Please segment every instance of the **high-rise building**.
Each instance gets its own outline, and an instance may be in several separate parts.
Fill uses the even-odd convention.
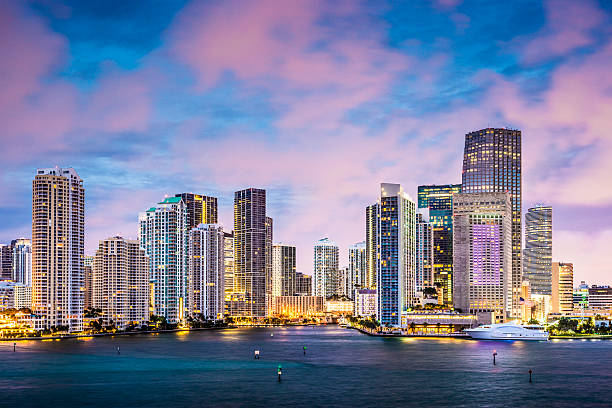
[[[207,196],[190,193],[175,194],[175,197],[180,197],[185,202],[187,217],[187,229],[188,231],[196,227],[200,224],[214,224],[218,222],[217,201],[216,197]]]
[[[100,241],[99,246],[93,261],[93,274],[92,307],[102,311],[101,317],[106,325],[114,324],[117,328],[122,329],[131,324],[139,326],[148,320],[149,271],[147,258],[138,240],[128,240],[119,236],[114,236]]]
[[[366,207],[366,262],[367,272],[364,287],[374,289],[376,288],[377,280],[376,272],[378,265],[378,260],[377,256],[378,250],[378,244],[377,231],[380,205],[377,203]]]
[[[234,281],[234,242],[233,233],[224,232],[224,291],[226,295],[233,292],[234,286],[233,279]]]
[[[528,209],[525,215],[525,247],[523,251],[523,279],[529,280],[532,294],[539,295],[551,295],[552,289],[552,208],[548,206],[539,205]]]
[[[347,298],[353,299],[354,295],[354,291],[349,267],[342,267],[338,269],[338,286],[337,295],[344,297],[349,297]]]
[[[401,325],[401,313],[413,305],[416,299],[415,283],[416,277],[416,204],[399,184],[382,183],[380,197],[380,213],[377,231],[378,245],[377,291],[378,297],[378,320],[382,325],[397,326]]]
[[[20,283],[16,283],[14,287],[14,307],[17,309],[26,308],[31,309],[31,286],[24,285]]]
[[[609,286],[602,286],[592,285],[588,290],[588,305],[591,310],[600,311],[604,313],[609,312],[612,308],[612,288]]]
[[[186,303],[187,250],[188,237],[186,205],[180,197],[168,197],[139,216],[140,226],[139,234],[141,246],[149,258],[149,273],[151,297],[151,314],[165,317],[169,323],[176,323],[185,319]]]
[[[511,204],[509,194],[505,193],[460,193],[453,197],[453,252],[454,258],[453,305],[464,313],[473,313],[478,315],[479,322],[487,323],[502,321],[509,315],[511,306],[512,286],[511,252],[512,246]]]
[[[367,282],[368,273],[367,262],[367,253],[366,242],[362,241],[349,246],[348,251],[349,260],[348,264],[349,274],[351,281],[351,285],[349,289],[349,298],[354,299],[356,289],[367,288]]]
[[[296,272],[296,295],[301,296],[312,296],[312,276],[304,274],[300,272]]]
[[[43,327],[59,326],[67,327],[68,331],[80,331],[83,327],[83,291],[84,219],[84,199],[85,193],[82,180],[73,168],[56,168],[38,169],[33,182],[32,217],[32,306],[33,312],[40,317],[39,324]]]
[[[188,296],[189,314],[194,318],[213,320],[222,319],[224,312],[224,301],[225,297],[224,286],[224,274],[225,258],[224,233],[222,228],[216,224],[201,224],[189,232],[188,265]]]
[[[93,264],[95,256],[84,256],[84,309],[89,309],[93,307],[92,298],[93,300]]]
[[[0,244],[0,280],[4,280],[9,281],[13,279],[12,257],[13,253],[13,249],[11,245]]]
[[[234,292],[238,300],[231,309],[232,315],[262,318],[266,316],[266,239],[272,236],[267,234],[266,205],[266,191],[262,189],[250,188],[235,192],[234,207]]]
[[[416,214],[416,264],[415,287],[415,291],[422,293],[424,288],[434,286],[434,229],[433,224],[429,222],[429,213],[428,209],[419,209]]]
[[[265,255],[266,295],[266,315],[269,315],[269,310],[271,310],[272,292],[272,257],[273,235],[273,219],[270,217],[266,217],[265,230]]]
[[[433,278],[438,294],[439,303],[444,304],[448,306],[452,306],[452,284],[453,262],[452,231],[452,196],[461,192],[461,184],[446,184],[444,185],[423,185],[418,187],[418,207],[421,209],[428,209],[429,213],[429,221],[433,228],[433,247],[434,251],[433,268]]]
[[[587,309],[589,306],[589,288],[585,281],[581,281],[579,286],[574,289],[572,295],[572,301],[573,309]]]
[[[334,295],[338,294],[339,284],[339,248],[335,243],[327,238],[323,238],[314,243],[314,259],[312,285],[312,294],[315,296],[321,296],[326,299]]]
[[[573,263],[552,262],[552,312],[564,314],[567,313],[571,313],[573,309]]]
[[[522,198],[521,141],[521,131],[501,128],[488,128],[466,134],[462,176],[462,192],[471,193],[509,192],[512,206],[512,296],[510,304],[510,317],[520,318],[520,299],[522,268],[521,258],[522,234],[521,222]]]
[[[272,296],[294,296],[296,292],[296,247],[292,245],[280,244],[274,244],[272,247]]]
[[[31,239],[20,238],[19,239],[13,240],[11,244],[12,250],[12,280],[16,282],[21,283],[26,286],[31,286],[32,268]]]

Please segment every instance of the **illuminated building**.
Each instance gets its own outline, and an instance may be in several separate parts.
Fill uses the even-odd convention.
[[[13,304],[16,309],[26,308],[31,309],[31,286],[24,285],[18,282],[13,288],[13,295],[14,297]]]
[[[235,192],[234,203],[234,291],[231,311],[232,315],[239,316],[262,318],[266,316],[266,261],[267,255],[266,244],[272,237],[267,227],[268,221],[266,215],[266,191],[262,189],[250,188]]]
[[[233,292],[234,268],[234,241],[232,233],[224,232],[224,290],[226,295]]]
[[[330,300],[325,301],[325,311],[330,314],[337,315],[352,315],[354,310],[354,302],[349,300]]]
[[[571,313],[573,310],[573,263],[552,262],[552,312],[564,314]]]
[[[609,286],[602,286],[592,285],[588,290],[588,301],[589,309],[594,310],[599,310],[612,311],[612,288]]]
[[[150,311],[153,315],[165,317],[169,323],[176,323],[185,319],[186,301],[187,248],[188,239],[186,205],[180,197],[168,197],[139,216],[140,224],[139,234],[140,244],[149,260],[149,276],[151,288],[151,304]]]
[[[354,293],[352,295],[351,293],[353,285],[352,284],[352,278],[348,267],[343,267],[338,269],[338,286],[337,295],[348,298],[353,299]]]
[[[325,299],[337,294],[339,289],[339,248],[335,243],[327,238],[324,238],[317,241],[314,246],[314,263],[313,268],[314,272],[312,282],[312,294],[315,296],[321,296]]]
[[[532,303],[531,312],[531,318],[537,320],[542,323],[546,322],[548,316],[552,311],[552,302],[551,295],[547,295],[537,294],[531,293],[531,305]]]
[[[521,185],[522,181],[521,158],[521,131],[501,128],[488,128],[466,134],[462,175],[462,193],[492,193],[496,192],[509,193],[512,207],[512,296],[510,300],[510,317],[520,317],[520,295],[522,270],[521,261],[522,231],[521,226],[522,192]]]
[[[118,329],[123,329],[129,324],[141,325],[149,319],[148,311],[149,275],[148,260],[144,251],[137,240],[128,240],[119,236],[114,236],[100,241],[99,246],[93,261],[92,276],[92,307],[102,311],[101,316],[106,325],[114,324]]]
[[[532,307],[533,305],[531,301],[531,290],[529,281],[525,280],[522,280],[521,285],[521,296],[520,294],[521,302],[521,320],[524,322],[529,322],[532,317]]]
[[[9,281],[13,279],[12,262],[12,255],[13,249],[11,245],[0,244],[0,281],[5,280]]]
[[[37,322],[41,327],[66,326],[70,332],[81,331],[83,327],[83,293],[82,288],[84,283],[83,270],[84,240],[84,201],[85,193],[82,180],[73,168],[56,168],[38,169],[33,182],[32,219],[32,312],[41,317]]]
[[[367,253],[366,242],[364,241],[349,246],[348,251],[349,260],[348,265],[348,273],[350,280],[350,285],[348,289],[348,295],[350,298],[354,298],[356,289],[368,287],[367,280],[368,275],[367,260]]]
[[[273,235],[273,219],[270,217],[266,217],[265,224],[265,274],[266,312],[266,316],[269,315],[269,311],[272,307],[271,303],[272,299],[272,257]]]
[[[93,277],[93,266],[94,256],[84,256],[84,309],[88,309],[92,307]]]
[[[581,281],[580,285],[576,288],[574,288],[572,296],[572,303],[574,309],[588,309],[589,305],[589,288],[585,281]]]
[[[475,314],[465,313],[459,313],[447,310],[435,311],[437,310],[423,310],[419,311],[407,311],[402,313],[401,320],[402,333],[438,334],[455,332],[465,328],[475,327],[480,322]]]
[[[320,315],[324,312],[324,299],[320,296],[277,296],[273,298],[272,307],[272,314],[277,316],[290,317],[308,317]]]
[[[428,209],[419,209],[416,215],[416,260],[415,291],[422,294],[424,287],[434,287],[433,275],[434,255],[434,231],[433,224],[429,222]]]
[[[312,296],[312,276],[304,274],[300,272],[296,272],[296,295],[307,296]]]
[[[280,244],[274,244],[272,247],[272,296],[292,296],[296,294],[296,247],[292,245]]]
[[[225,294],[224,287],[224,274],[225,258],[224,233],[222,228],[216,224],[201,224],[189,232],[188,263],[188,286],[187,290],[188,296],[189,314],[194,318],[205,320],[223,319]]]
[[[32,268],[31,239],[19,238],[11,242],[12,252],[12,280],[23,284],[27,286],[31,286]]]
[[[402,312],[413,305],[416,300],[415,282],[416,278],[416,204],[399,184],[381,183],[381,190],[377,233],[378,243],[377,292],[379,297],[377,318],[382,325],[399,326]]]
[[[434,284],[437,289],[439,303],[449,306],[452,306],[452,285],[453,263],[452,230],[452,200],[453,194],[461,193],[461,184],[447,184],[443,185],[423,185],[418,187],[418,207],[421,209],[428,209],[429,217],[429,221],[433,228],[433,274]]]
[[[377,234],[379,211],[380,207],[378,203],[366,207],[366,263],[367,271],[365,284],[364,286],[375,290],[377,282],[377,278],[376,274],[378,262],[377,256],[378,252],[378,243]]]
[[[354,308],[354,316],[363,317],[369,317],[377,315],[378,303],[378,298],[377,293],[375,289],[355,289]]]
[[[14,308],[14,289],[15,283],[10,281],[0,281],[0,311],[12,308]]]
[[[453,196],[453,254],[454,258],[453,305],[463,313],[477,313],[480,323],[490,323],[504,320],[511,312],[512,277],[511,260],[512,233],[510,196],[506,193],[461,193]]]
[[[196,227],[200,224],[214,224],[218,222],[217,199],[216,197],[207,196],[190,193],[175,194],[175,197],[180,197],[185,202],[187,217],[187,230],[190,230]]]
[[[533,208],[529,208],[525,216],[525,247],[523,251],[523,279],[529,280],[532,294],[545,295],[551,295],[552,291],[552,208],[546,206],[538,205]]]

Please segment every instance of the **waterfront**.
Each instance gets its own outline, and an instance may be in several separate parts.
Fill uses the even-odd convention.
[[[289,405],[298,406],[387,405],[454,405],[463,406],[486,405],[594,406],[609,404],[612,379],[612,341],[563,340],[544,342],[482,342],[456,339],[378,338],[334,326],[269,328],[248,328],[149,335],[20,342],[13,353],[13,343],[0,343],[0,386],[3,391],[2,406],[177,406],[262,406]],[[276,370],[280,363],[283,368],[283,380],[278,384]],[[261,351],[261,360],[255,360],[252,355],[257,348]],[[497,366],[491,363],[494,348],[497,352]],[[529,383],[528,369],[533,369],[533,383]]]

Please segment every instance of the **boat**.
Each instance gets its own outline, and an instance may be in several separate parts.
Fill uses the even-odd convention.
[[[465,329],[464,330],[471,338],[479,340],[512,340],[535,341],[547,341],[549,338],[549,334],[542,325],[522,325],[514,323],[502,323],[500,324],[490,324],[478,326],[477,328]]]

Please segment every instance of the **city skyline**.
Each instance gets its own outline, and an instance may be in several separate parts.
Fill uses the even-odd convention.
[[[29,197],[32,172],[38,167],[75,167],[86,188],[85,254],[93,254],[100,240],[117,235],[136,240],[138,231],[138,213],[168,196],[188,192],[219,198],[219,219],[228,233],[232,223],[233,192],[251,186],[268,190],[268,212],[275,224],[274,241],[294,243],[297,248],[297,272],[312,273],[312,243],[325,235],[339,244],[341,267],[348,264],[348,246],[365,238],[363,210],[375,201],[380,182],[399,183],[415,198],[418,185],[460,183],[464,134],[491,126],[517,128],[523,132],[523,212],[540,201],[555,208],[553,261],[573,263],[576,282],[612,284],[604,250],[612,234],[610,219],[612,196],[606,187],[612,144],[606,128],[611,96],[601,91],[610,80],[604,68],[612,61],[612,43],[608,40],[611,6],[602,2],[550,2],[540,6],[517,3],[514,11],[498,5],[480,11],[508,27],[491,32],[468,2],[433,2],[419,6],[353,6],[337,9],[326,2],[309,7],[304,3],[241,11],[233,1],[222,6],[168,3],[165,10],[119,9],[96,13],[86,5],[49,6],[9,3],[1,10],[6,29],[16,45],[6,44],[4,61],[24,61],[32,68],[24,70],[19,62],[7,66],[0,129],[6,148],[0,154],[3,161],[0,243],[31,235]],[[245,55],[225,54],[205,39],[213,32],[221,45],[238,38],[230,27],[212,24],[215,17],[248,23],[255,35],[236,46]],[[423,28],[407,29],[411,13],[432,22],[436,35]],[[346,18],[363,20],[364,34],[342,28]],[[146,27],[151,39],[129,40],[131,34]],[[290,34],[282,42],[271,33],[278,26]],[[122,37],[111,35],[113,18],[121,23]],[[328,44],[315,51],[305,51],[314,43]],[[260,59],[250,51],[251,47],[263,51]],[[521,27],[510,23],[525,16]],[[210,25],[195,25],[197,17]],[[89,29],[74,21],[87,21]],[[467,63],[468,56],[480,62]]]

